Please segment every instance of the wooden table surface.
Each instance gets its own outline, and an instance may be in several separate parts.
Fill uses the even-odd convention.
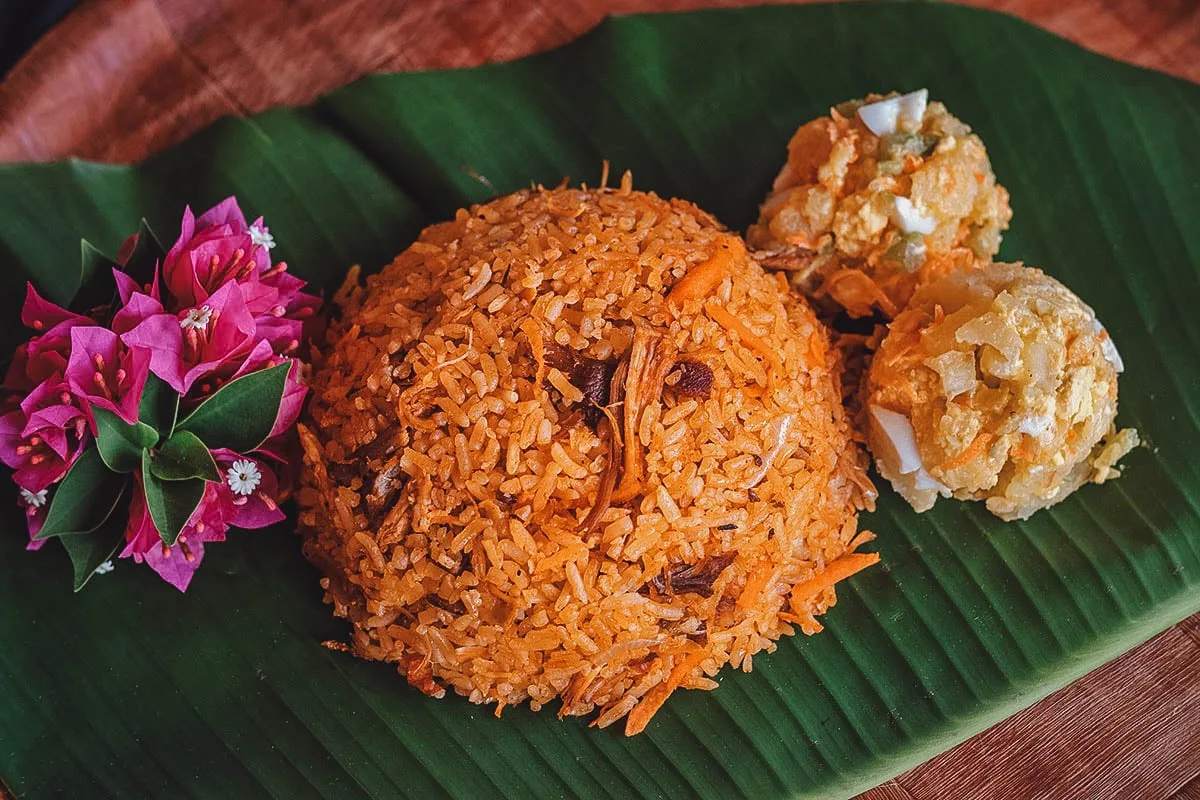
[[[113,162],[132,162],[172,145],[220,116],[302,103],[369,72],[465,66],[518,57],[563,44],[595,25],[606,14],[748,4],[707,0],[540,0],[519,4],[498,0],[342,0],[88,0],[36,45],[0,85],[0,161],[31,161],[76,156]],[[1200,798],[1200,614],[1180,624],[1021,713],[861,796],[870,800],[1074,798]],[[1011,12],[1108,55],[1200,82],[1200,3],[1195,0],[975,0],[971,4]]]

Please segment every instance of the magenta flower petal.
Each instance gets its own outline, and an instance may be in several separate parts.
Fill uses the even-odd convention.
[[[288,373],[278,415],[276,421],[268,438],[281,435],[292,427],[300,415],[304,401],[309,388],[300,379],[300,365],[298,361],[292,360],[292,366]]]
[[[124,301],[124,306],[115,313],[112,323],[112,330],[119,335],[123,335],[134,328],[143,321],[152,316],[164,313],[162,303],[153,296],[137,291]]]
[[[196,229],[202,229],[222,225],[227,225],[237,233],[245,233],[248,228],[245,217],[238,204],[235,196],[230,196],[203,213],[196,221]]]
[[[256,319],[258,333],[261,338],[269,342],[274,352],[280,355],[289,355],[294,353],[298,350],[303,332],[303,323],[297,320],[267,315]]]
[[[127,305],[136,294],[147,295],[157,301],[159,300],[159,276],[156,268],[151,284],[145,286],[141,285],[128,273],[119,268],[113,268],[114,280],[117,286],[119,298],[122,305]]]
[[[17,452],[17,448],[23,444],[23,432],[27,419],[25,413],[19,409],[0,416],[0,460],[10,468],[17,469],[25,463],[25,454]]]
[[[156,314],[143,319],[137,326],[121,335],[122,342],[132,348],[142,348],[150,352],[149,371],[156,375],[178,392],[185,393],[187,388],[184,377],[184,365],[181,359],[183,348],[183,332],[177,318],[170,314]]]
[[[225,364],[241,360],[252,350],[255,344],[256,323],[247,311],[238,283],[231,282],[225,284],[212,295],[200,310],[208,309],[204,325],[191,325],[182,338],[182,361],[186,369],[182,381],[182,393],[186,393],[197,380],[218,370]],[[181,326],[188,315],[184,313],[177,324]]]
[[[196,233],[196,221],[190,207],[184,209],[179,237],[164,258],[161,270],[162,279],[168,294],[187,306],[195,302],[194,288],[195,277],[190,258],[186,257],[189,246]]]
[[[35,386],[36,382],[28,377],[28,350],[27,343],[18,346],[14,351],[13,357],[5,374],[3,386],[15,392],[27,392]]]
[[[123,266],[126,265],[137,245],[140,235],[135,233],[127,237],[123,242],[118,251],[117,259],[117,263]]]
[[[186,591],[203,558],[204,552],[203,543],[197,543],[189,548],[189,553],[187,557],[182,554],[180,546],[168,547],[160,541],[159,546],[152,547],[139,558],[135,555],[135,560],[142,560],[158,573],[160,577],[182,592]]]
[[[95,327],[93,319],[77,315],[68,315],[15,349],[13,361],[5,377],[5,386],[18,391],[27,391],[46,380],[60,376],[65,370],[70,348],[70,331],[77,327]]]
[[[90,438],[84,413],[75,403],[65,384],[59,381],[47,381],[34,389],[22,402],[21,407],[0,417],[0,460],[14,470],[14,479],[22,488],[35,493],[50,486],[64,476]]]
[[[228,450],[221,449],[212,452],[223,480],[216,493],[224,518],[228,524],[247,529],[262,528],[281,521],[286,517],[277,504],[278,483],[274,470],[265,459],[253,455],[243,456]]]
[[[268,341],[260,339],[234,373],[228,377],[230,381],[254,372],[273,366],[276,360],[273,349]]]
[[[209,484],[200,505],[182,531],[175,545],[168,547],[163,543],[147,509],[140,477],[138,477],[129,510],[130,520],[126,532],[126,545],[120,557],[133,557],[135,562],[147,564],[169,583],[184,592],[190,583],[204,556],[204,542],[224,541],[226,528],[216,497],[218,484]]]
[[[266,282],[258,279],[257,274],[253,274],[241,281],[243,294],[249,311],[256,317],[273,314],[282,315],[286,310],[285,306],[282,301],[286,300],[277,287]]]
[[[119,269],[114,268],[112,271],[117,288],[119,298],[122,304],[126,304],[134,294],[143,291],[142,287],[127,273]]]
[[[39,540],[35,538],[42,528],[48,507],[48,493],[45,489],[35,493],[19,487],[18,504],[25,513],[29,539],[26,550],[37,551],[45,544],[45,540]]]
[[[27,283],[26,298],[22,309],[21,320],[25,326],[41,332],[48,331],[62,323],[71,321],[84,324],[94,324],[90,318],[69,311],[42,298],[31,283]]]
[[[149,513],[140,473],[135,473],[135,485],[128,512],[129,517],[125,532],[126,544],[120,555],[121,558],[132,556],[138,559],[153,547],[161,544],[161,539]]]
[[[152,356],[148,349],[125,347],[116,333],[104,328],[94,327],[77,327],[71,331],[72,348],[65,375],[73,393],[93,405],[111,411],[131,425],[137,421],[138,406],[149,369]]]

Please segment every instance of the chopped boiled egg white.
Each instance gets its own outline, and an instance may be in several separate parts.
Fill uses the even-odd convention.
[[[901,475],[912,475],[913,487],[919,491],[936,491],[946,496],[950,495],[950,489],[927,472],[922,463],[915,438],[915,433],[910,421],[905,415],[872,404],[869,409],[881,432],[891,445],[898,460],[897,469]]]
[[[915,233],[923,235],[931,234],[937,227],[936,220],[930,215],[922,212],[909,198],[896,196],[891,216],[893,221],[903,233]]]
[[[1112,339],[1098,319],[1093,319],[1092,324],[1093,330],[1100,336],[1102,352],[1105,357],[1113,366],[1117,373],[1122,373],[1124,369],[1123,361]]]
[[[923,468],[916,441],[914,429],[906,416],[895,411],[872,405],[869,410],[878,424],[880,430],[892,446],[898,459],[898,471],[902,474],[908,474]]]
[[[925,112],[928,99],[928,90],[922,89],[915,92],[890,98],[861,106],[858,111],[858,115],[866,127],[877,136],[884,136],[894,133],[901,128],[914,131],[919,129]]]

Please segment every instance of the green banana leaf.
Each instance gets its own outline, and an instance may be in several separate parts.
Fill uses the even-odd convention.
[[[823,635],[786,639],[749,674],[724,672],[714,693],[678,692],[640,737],[514,707],[500,719],[460,698],[425,699],[385,665],[360,661],[320,646],[347,633],[322,604],[317,572],[303,560],[291,527],[240,533],[208,551],[206,564],[185,596],[130,561],[73,595],[68,560],[56,545],[27,554],[21,515],[7,499],[0,523],[0,778],[19,797],[143,797],[844,796],[868,788],[1016,711],[1200,608],[1200,402],[1200,87],[1105,60],[1012,18],[957,7],[921,4],[850,4],[617,18],[563,49],[510,64],[468,70],[367,78],[309,107],[226,121],[139,166],[117,167],[78,162],[0,168],[0,345],[23,338],[15,318],[26,277],[61,302],[77,287],[81,235],[112,254],[145,214],[163,239],[174,235],[183,206],[204,207],[233,192],[251,215],[263,214],[295,272],[328,289],[356,262],[377,270],[428,224],[493,193],[473,172],[504,193],[535,182],[598,181],[602,158],[633,172],[638,187],[693,199],[735,229],[751,221],[796,125],[842,100],[875,91],[926,87],[981,134],[1016,212],[1000,255],[1044,267],[1094,305],[1124,354],[1120,422],[1138,428],[1149,445],[1128,456],[1124,478],[1092,487],[1024,523],[1002,524],[975,505],[944,501],[931,513],[915,515],[888,489],[864,524],[878,533],[884,564],[842,586]]]

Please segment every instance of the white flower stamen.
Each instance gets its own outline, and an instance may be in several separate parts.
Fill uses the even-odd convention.
[[[232,492],[241,496],[248,496],[252,494],[261,482],[262,477],[256,463],[248,459],[240,459],[233,462],[227,473],[227,482]]]
[[[201,331],[206,329],[212,317],[212,309],[206,305],[195,308],[189,309],[184,316],[179,322],[181,328],[185,330],[196,330]]]
[[[249,229],[249,234],[254,245],[264,247],[268,249],[273,249],[276,245],[273,235],[264,227],[254,224]]]
[[[42,489],[35,493],[21,487],[20,492],[20,496],[29,507],[34,508],[40,508],[47,502],[47,489]]]
[[[111,560],[107,560],[98,566],[95,570],[95,574],[102,575],[112,572],[115,568],[113,563]]]

